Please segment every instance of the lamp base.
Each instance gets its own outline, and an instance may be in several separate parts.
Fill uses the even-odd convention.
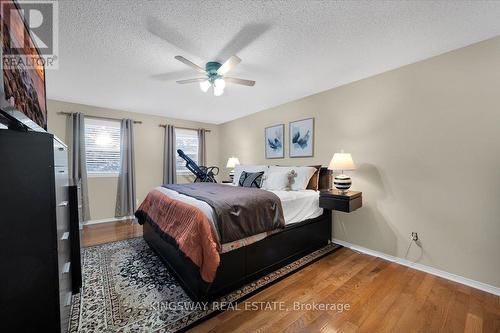
[[[344,194],[348,191],[351,186],[352,182],[350,177],[348,175],[342,174],[338,174],[340,175],[336,175],[334,179],[334,186],[343,194]]]

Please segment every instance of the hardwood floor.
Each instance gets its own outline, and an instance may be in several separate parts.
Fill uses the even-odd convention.
[[[239,305],[237,310],[226,311],[204,322],[189,331],[194,333],[199,332],[500,332],[500,297],[403,266],[343,248],[262,291]],[[128,222],[118,222],[105,224],[84,227],[83,240],[87,246],[142,235],[142,227]]]
[[[142,226],[130,220],[126,220],[122,221],[87,225],[83,225],[82,240],[83,247],[91,246],[106,243],[142,236]]]

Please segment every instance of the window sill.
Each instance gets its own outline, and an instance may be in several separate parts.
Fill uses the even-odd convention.
[[[90,173],[86,176],[89,178],[117,178],[119,177],[119,173]]]
[[[175,173],[178,175],[176,176],[194,176],[193,173],[192,173],[189,171],[179,171]]]

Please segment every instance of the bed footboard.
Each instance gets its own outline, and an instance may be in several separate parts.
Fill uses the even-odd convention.
[[[221,260],[214,282],[209,284],[202,280],[198,268],[193,262],[174,246],[165,240],[163,234],[148,222],[144,222],[144,238],[151,248],[158,254],[189,296],[193,301],[212,300],[284,266],[328,244],[331,238],[332,226],[331,211],[325,210],[323,214],[319,217],[292,225],[280,232],[271,235],[262,240],[226,253],[221,253]]]

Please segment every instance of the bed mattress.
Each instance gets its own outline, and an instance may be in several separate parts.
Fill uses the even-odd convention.
[[[319,192],[312,190],[304,190],[300,191],[271,191],[279,197],[282,204],[286,227],[290,225],[320,216],[323,212],[323,209],[319,207]],[[179,193],[173,190],[167,189],[163,187],[158,187],[155,189],[174,199],[181,201],[199,208],[207,217],[212,226],[215,227],[215,213],[212,207],[205,202]],[[281,231],[279,229],[277,230],[262,233],[228,243],[222,244],[222,253],[228,252],[237,248],[248,245],[263,239],[273,233]]]

